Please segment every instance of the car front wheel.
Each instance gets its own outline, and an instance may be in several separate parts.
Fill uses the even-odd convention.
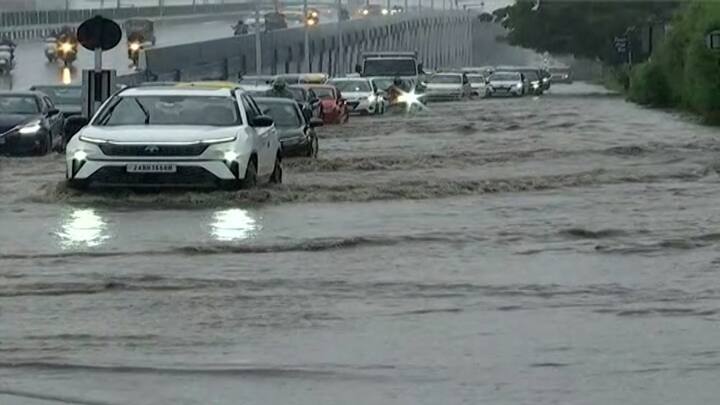
[[[275,160],[274,170],[270,178],[270,183],[275,184],[282,184],[283,180],[283,170],[281,161],[280,156],[277,156]]]
[[[245,175],[243,179],[239,181],[240,188],[245,189],[250,189],[255,187],[257,183],[257,165],[255,160],[250,160],[247,167]]]

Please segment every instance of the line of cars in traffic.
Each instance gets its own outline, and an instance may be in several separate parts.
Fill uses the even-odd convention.
[[[0,93],[0,153],[43,154],[65,150],[66,176],[69,185],[78,188],[94,186],[173,186],[248,188],[262,182],[281,183],[283,179],[282,159],[295,156],[317,158],[320,148],[317,128],[324,125],[341,125],[348,122],[351,114],[383,115],[398,101],[389,94],[400,78],[389,76],[368,77],[353,75],[334,79],[320,73],[241,77],[237,82],[179,82],[151,83],[119,89],[90,120],[80,115],[81,93],[79,86],[35,86],[30,91]],[[418,92],[412,103],[423,104],[427,101],[456,100],[503,95],[539,94],[550,86],[551,78],[536,68],[483,67],[443,71],[403,80],[408,94]],[[275,88],[281,82],[287,91],[278,96]]]

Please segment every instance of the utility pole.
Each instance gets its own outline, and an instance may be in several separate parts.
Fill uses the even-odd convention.
[[[256,0],[254,3],[255,13],[255,21],[254,25],[255,33],[255,40],[256,62],[256,74],[259,75],[262,73],[262,57],[261,46],[260,19],[260,0]]]
[[[309,47],[309,33],[310,27],[307,20],[308,16],[308,0],[304,0],[303,5],[303,14],[304,18],[303,19],[305,27],[304,32],[304,58],[308,74],[312,68],[311,65]]]
[[[337,26],[337,41],[338,45],[337,60],[336,67],[337,65],[336,75],[343,69],[342,65],[343,57],[343,47],[342,24],[341,14],[342,6],[342,0],[337,0],[338,25]]]

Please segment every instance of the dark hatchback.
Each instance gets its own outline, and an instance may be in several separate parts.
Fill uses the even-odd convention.
[[[0,92],[0,153],[11,155],[25,155],[29,154],[44,155],[54,150],[61,150],[65,144],[63,137],[64,117],[47,95],[39,92]]]
[[[323,125],[322,120],[315,118],[307,120],[300,109],[297,103],[290,99],[278,98],[259,98],[254,98],[264,115],[270,116],[274,121],[278,133],[278,137],[282,145],[282,156],[287,157],[294,156],[317,157],[319,146],[318,138],[315,128]]]
[[[38,85],[30,88],[30,90],[40,92],[48,96],[52,101],[56,107],[62,113],[65,118],[75,115],[80,115],[82,112],[82,91],[81,86],[73,85]]]
[[[321,103],[319,98],[313,90],[300,85],[292,85],[287,88],[293,93],[295,100],[298,102],[307,122],[313,118],[320,118],[321,112]]]

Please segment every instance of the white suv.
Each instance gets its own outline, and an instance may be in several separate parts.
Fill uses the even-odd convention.
[[[124,89],[106,101],[89,123],[74,136],[67,145],[66,160],[66,176],[70,187],[83,188],[90,186],[195,187],[252,188],[259,182],[282,183],[281,147],[272,119],[263,115],[253,99],[238,89],[196,85],[158,85]]]

